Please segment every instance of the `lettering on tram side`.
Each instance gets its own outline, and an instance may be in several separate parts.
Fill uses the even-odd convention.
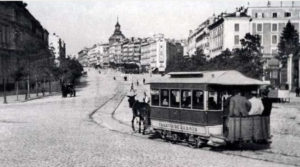
[[[187,125],[183,125],[171,123],[160,122],[159,121],[158,126],[162,128],[166,128],[178,130],[185,131],[195,132],[199,131],[197,129],[197,127],[195,127]]]

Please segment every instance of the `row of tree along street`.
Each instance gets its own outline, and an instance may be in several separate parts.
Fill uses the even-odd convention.
[[[259,35],[252,35],[247,33],[244,38],[240,40],[241,42],[241,48],[236,48],[231,51],[227,49],[217,56],[213,58],[209,59],[207,55],[204,54],[202,50],[197,50],[195,54],[188,58],[181,57],[173,63],[168,66],[167,71],[194,71],[217,70],[235,70],[239,71],[247,76],[258,79],[262,79],[263,73],[263,66],[264,62],[261,43]],[[297,31],[292,24],[288,22],[281,35],[280,40],[278,46],[278,54],[274,57],[280,60],[282,69],[287,69],[287,60],[289,55],[293,55],[293,59],[299,57],[299,50],[300,46],[299,41],[299,35]]]
[[[11,51],[6,54],[0,54],[1,67],[1,71],[2,81],[1,85],[2,89],[0,92],[4,98],[4,103],[7,103],[7,97],[8,92],[16,95],[18,101],[18,94],[25,94],[25,100],[30,99],[30,93],[34,93],[38,96],[39,92],[44,94],[47,90],[51,95],[52,91],[56,91],[60,90],[61,83],[70,82],[74,85],[81,76],[83,69],[81,65],[77,60],[69,58],[59,58],[59,64],[55,64],[55,59],[53,51],[53,48],[49,49],[46,45],[36,41],[34,42],[27,40],[29,41],[22,41],[22,47],[16,51]],[[53,89],[52,85],[55,85]]]

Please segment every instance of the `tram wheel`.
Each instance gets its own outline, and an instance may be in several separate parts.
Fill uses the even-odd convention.
[[[204,145],[204,141],[200,138],[199,137],[195,137],[194,142],[194,148],[200,148]]]
[[[178,142],[178,137],[177,133],[172,133],[171,136],[171,140],[173,144],[174,142],[174,144]]]

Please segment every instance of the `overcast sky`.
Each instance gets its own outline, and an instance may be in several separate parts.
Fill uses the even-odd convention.
[[[42,1],[24,0],[28,5],[27,7],[34,17],[41,22],[42,26],[46,28],[51,33],[56,33],[66,42],[67,48],[67,54],[76,54],[84,47],[89,47],[96,43],[103,42],[108,42],[108,38],[113,33],[117,18],[118,16],[122,32],[127,37],[148,37],[155,33],[163,33],[168,38],[187,39],[189,29],[194,29],[202,22],[214,13],[218,14],[224,11],[230,12],[234,11],[236,7],[245,6],[250,2],[250,6],[266,5],[267,1],[259,2],[259,0],[200,0],[100,0],[96,1],[88,0],[68,0],[62,1],[56,0]]]

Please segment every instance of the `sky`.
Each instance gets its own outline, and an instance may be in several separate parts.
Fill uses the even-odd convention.
[[[108,38],[112,35],[118,16],[121,30],[126,37],[149,37],[156,33],[163,33],[167,38],[184,39],[188,38],[188,33],[190,29],[194,29],[206,19],[214,14],[218,15],[222,12],[234,12],[236,7],[247,6],[249,1],[250,6],[257,6],[266,5],[268,1],[250,0],[97,0],[43,0],[24,0],[28,4],[27,8],[37,20],[39,20],[43,27],[47,29],[50,34],[56,33],[65,41],[66,45],[67,55],[72,55],[76,54],[85,47],[90,47],[96,43],[108,42]]]

